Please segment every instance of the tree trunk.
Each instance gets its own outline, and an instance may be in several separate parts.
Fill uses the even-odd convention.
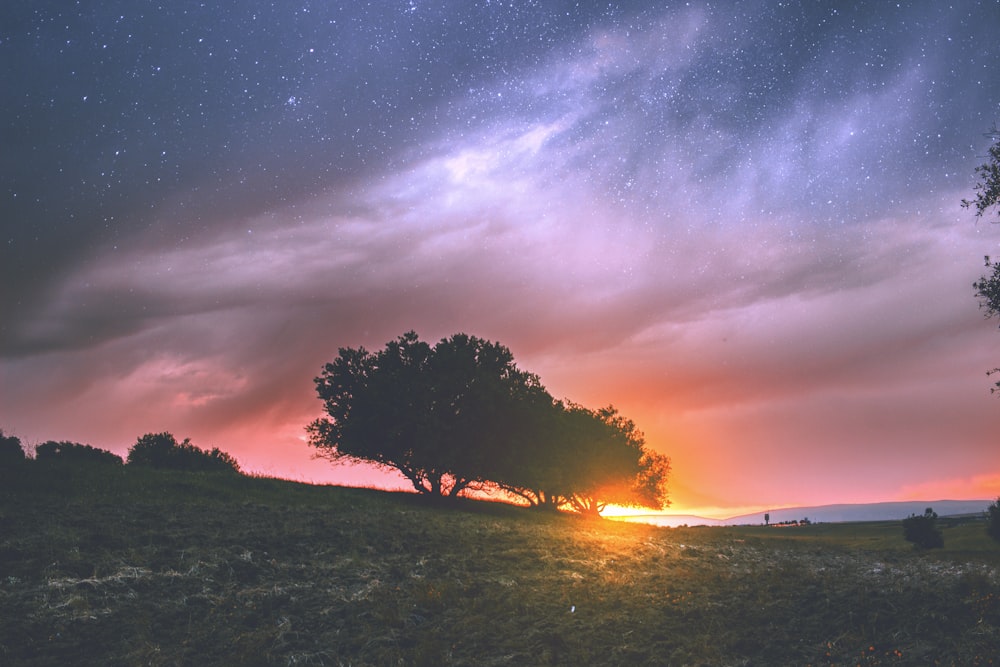
[[[430,484],[429,494],[433,496],[437,497],[442,495],[442,485],[441,474],[437,473],[430,473],[427,477]]]
[[[449,498],[455,498],[465,489],[471,484],[471,480],[456,478],[451,488],[448,493]]]
[[[528,504],[530,508],[536,508],[541,506],[542,502],[539,498],[538,492],[528,489],[516,486],[500,483],[495,483],[498,488],[505,492],[525,500]]]
[[[539,489],[538,494],[540,500],[539,505],[544,509],[551,511],[557,511],[563,502],[562,497],[557,494],[546,493],[545,491]]]
[[[567,500],[576,512],[584,516],[593,517],[600,517],[600,511],[605,506],[594,498],[590,497],[573,496]]]
[[[416,491],[422,495],[426,495],[430,493],[430,489],[424,484],[423,478],[415,473],[400,470],[410,481]]]

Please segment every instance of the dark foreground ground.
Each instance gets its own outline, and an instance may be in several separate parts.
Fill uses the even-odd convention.
[[[1000,547],[986,539],[980,522],[945,528],[946,550],[918,553],[902,540],[900,523],[820,525],[798,528],[665,528],[544,515],[497,504],[466,502],[454,508],[430,505],[413,496],[365,490],[307,486],[267,479],[163,473],[129,469],[47,469],[31,465],[0,472],[0,665],[183,665],[206,664],[289,665],[1000,665]]]

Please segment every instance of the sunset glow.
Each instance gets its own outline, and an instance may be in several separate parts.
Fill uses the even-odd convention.
[[[164,431],[230,452],[247,471],[314,482],[410,488],[399,475],[315,460],[303,430],[321,411],[312,380],[341,347],[377,348],[411,328],[428,342],[462,331],[502,343],[555,395],[595,408],[612,403],[644,431],[649,446],[672,457],[671,512],[729,515],[764,507],[1000,496],[999,405],[984,371],[1000,363],[1000,331],[978,311],[972,288],[986,254],[1000,256],[1000,230],[961,208],[1000,114],[1000,15],[990,1],[910,4],[627,2],[591,9],[572,3],[414,3],[411,12],[392,2],[213,7],[198,15],[143,0],[122,8],[94,7],[84,26],[71,8],[6,7],[0,29],[4,104],[0,263],[0,428],[27,441],[71,440],[124,453],[140,434]]]

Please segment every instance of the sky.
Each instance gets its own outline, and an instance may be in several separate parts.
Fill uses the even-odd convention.
[[[994,2],[608,2],[461,0],[285,1],[10,0],[0,10],[0,428],[28,443],[68,439],[124,454],[140,434],[163,431],[232,453],[247,471],[309,481],[406,488],[397,476],[313,459],[303,427],[323,412],[312,381],[342,346],[376,349],[410,329],[431,343],[460,331],[500,342],[556,396],[594,407],[613,404],[645,433],[648,446],[671,457],[673,510],[722,516],[758,508],[831,503],[1000,496],[1000,403],[985,372],[1000,363],[1000,330],[979,310],[971,283],[984,273],[983,255],[1000,255],[1000,230],[963,208],[1000,117],[1000,7]]]

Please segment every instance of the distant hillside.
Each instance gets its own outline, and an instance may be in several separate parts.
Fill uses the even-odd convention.
[[[771,524],[807,518],[813,522],[850,522],[900,520],[914,514],[922,514],[927,507],[931,507],[940,517],[984,512],[993,500],[936,500],[932,501],[911,501],[862,504],[838,504],[821,506],[784,508],[768,510]],[[765,511],[722,519],[705,518],[693,515],[649,515],[626,518],[631,522],[640,522],[663,526],[698,525],[713,526],[763,524]]]

